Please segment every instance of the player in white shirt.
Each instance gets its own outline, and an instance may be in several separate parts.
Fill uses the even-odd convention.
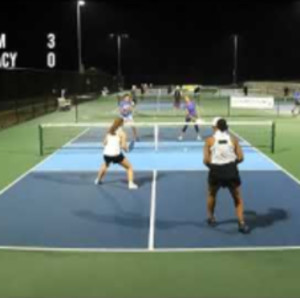
[[[134,182],[134,175],[132,166],[123,154],[121,150],[128,151],[127,141],[127,137],[125,133],[122,128],[124,121],[122,118],[115,119],[104,140],[104,144],[103,157],[105,162],[102,165],[100,169],[97,177],[94,184],[101,184],[104,177],[111,163],[118,164],[122,166],[127,171],[128,181],[128,185],[129,189],[137,189],[138,187]]]
[[[238,219],[238,228],[240,232],[245,234],[250,232],[249,228],[246,224],[244,218],[244,212],[243,201],[240,189],[241,181],[238,169],[237,164],[242,162],[244,158],[242,150],[237,139],[228,133],[228,126],[225,119],[219,118],[214,118],[213,125],[214,135],[206,139],[204,150],[204,163],[209,167],[208,186],[208,194],[207,205],[208,219],[207,221],[209,225],[214,226],[217,224],[214,216],[214,212],[216,203],[216,196],[220,188],[223,187],[228,188],[233,198]]]

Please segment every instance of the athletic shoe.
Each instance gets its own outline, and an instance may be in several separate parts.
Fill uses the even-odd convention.
[[[184,140],[183,139],[183,136],[179,136],[178,139],[180,141]]]
[[[138,185],[134,184],[136,183],[130,182],[128,186],[129,188],[129,189],[133,190],[134,189],[138,189]]]
[[[97,177],[94,182],[96,184],[94,185],[98,185],[102,184],[102,180],[101,182]]]
[[[207,224],[211,227],[216,227],[217,226],[217,222],[216,222],[215,218],[208,218],[207,220]]]
[[[250,227],[245,223],[239,223],[238,227],[238,231],[243,234],[249,234],[250,232]]]
[[[198,141],[201,141],[202,139],[200,135],[198,135],[197,138]]]

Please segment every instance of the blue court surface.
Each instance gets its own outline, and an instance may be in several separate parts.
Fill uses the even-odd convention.
[[[300,183],[255,148],[244,147],[245,161],[240,167],[246,219],[251,228],[251,234],[245,235],[239,234],[232,200],[227,190],[221,190],[218,195],[216,215],[219,224],[214,229],[206,225],[206,205],[207,171],[202,162],[203,141],[164,142],[157,148],[143,140],[136,144],[136,149],[126,155],[134,166],[138,190],[128,190],[125,171],[117,166],[112,166],[103,185],[94,185],[94,180],[102,160],[102,154],[98,147],[93,148],[88,142],[76,147],[76,140],[57,151],[0,194],[0,247],[17,248],[127,250],[147,251],[199,249],[259,249],[300,247]]]

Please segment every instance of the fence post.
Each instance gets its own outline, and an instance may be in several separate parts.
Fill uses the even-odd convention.
[[[38,126],[39,134],[39,148],[40,156],[43,156],[44,152],[43,147],[44,147],[43,136],[43,130],[41,125]]]
[[[229,95],[227,102],[227,116],[230,117],[231,115],[231,99]]]
[[[47,94],[44,101],[44,113],[42,114],[47,114],[48,110],[48,94]]]
[[[275,151],[275,143],[276,129],[275,122],[272,122],[271,135],[271,151],[274,155]]]
[[[35,102],[34,98],[31,102],[32,106],[32,110],[31,108],[32,112],[32,119],[36,118],[35,117]]]
[[[19,119],[18,106],[18,101],[16,98],[15,103],[15,112],[16,122],[19,123]]]
[[[277,117],[281,116],[280,115],[280,106],[281,102],[279,96],[277,99]]]
[[[74,98],[75,100],[75,121],[77,124],[78,120],[78,100],[76,94]]]

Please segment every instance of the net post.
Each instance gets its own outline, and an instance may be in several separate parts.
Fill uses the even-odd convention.
[[[281,116],[280,115],[280,103],[281,105],[279,98],[277,98],[277,117]],[[276,100],[275,101],[276,103]]]
[[[34,120],[35,116],[35,102],[33,99],[31,102],[32,107],[31,105],[31,107],[32,115],[31,115]]]
[[[156,109],[158,113],[161,109],[160,106],[161,93],[161,90],[159,87],[157,96],[156,101]]]
[[[158,151],[158,124],[155,124],[154,127],[154,145],[155,151]]]
[[[75,123],[78,123],[78,103],[77,96],[74,97],[75,103]]]
[[[43,142],[44,144],[43,139],[43,130],[42,125],[40,125],[38,126],[39,136],[39,148],[40,156],[43,156],[44,155],[44,151],[43,149],[44,145]]]
[[[14,105],[16,106],[14,108],[15,112],[16,122],[19,123],[20,122],[19,113],[19,104],[17,99],[16,98]]]
[[[275,152],[275,142],[276,126],[274,121],[272,122],[271,135],[271,153],[274,154]]]
[[[231,98],[229,95],[227,102],[227,117],[230,117],[231,115]]]

